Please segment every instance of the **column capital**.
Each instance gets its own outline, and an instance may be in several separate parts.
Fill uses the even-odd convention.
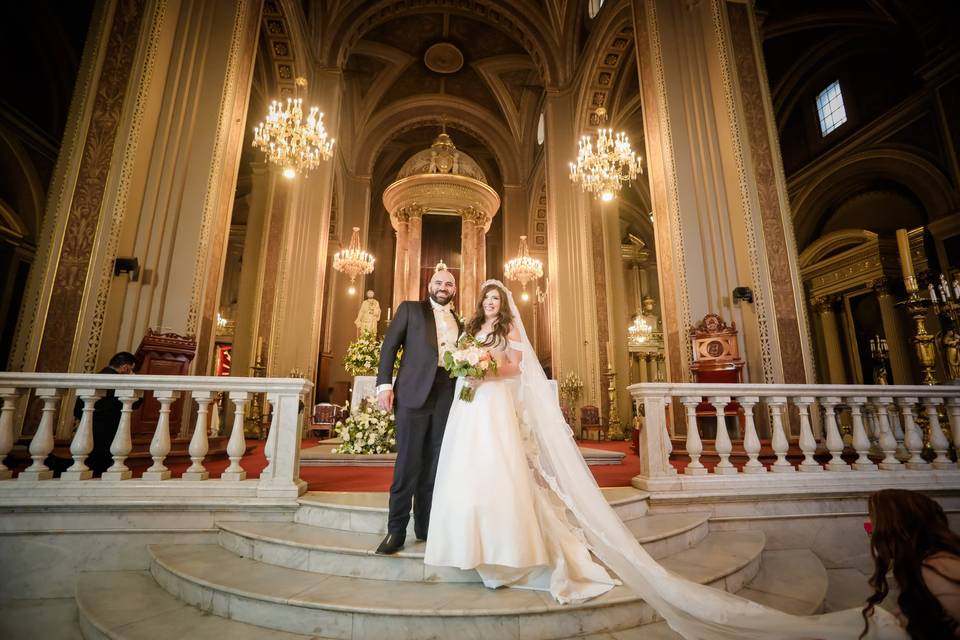
[[[395,228],[398,223],[407,223],[412,219],[421,218],[424,213],[424,208],[415,204],[399,207],[391,216]]]
[[[823,295],[811,299],[811,304],[818,313],[831,313],[835,311],[835,307],[840,298],[835,295]]]
[[[485,233],[489,228],[490,222],[492,221],[492,217],[486,212],[473,206],[469,206],[458,210],[458,214],[460,215],[464,222],[469,222],[474,224],[478,227],[482,227]]]
[[[875,292],[877,296],[883,296],[892,295],[891,286],[892,284],[889,278],[885,276],[882,276],[867,283],[868,286]]]

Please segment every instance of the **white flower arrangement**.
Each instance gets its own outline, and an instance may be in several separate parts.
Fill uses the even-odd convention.
[[[363,332],[358,338],[349,345],[344,358],[344,365],[346,372],[352,376],[368,376],[377,374],[382,344],[383,340],[379,340],[372,332]],[[394,374],[398,370],[402,354],[402,348],[394,362]]]
[[[342,444],[333,449],[332,453],[361,455],[368,454],[383,454],[395,452],[396,440],[395,419],[393,414],[380,409],[374,397],[370,397],[362,401],[358,410],[350,415],[346,420],[337,422],[335,428],[337,435],[342,439]]]

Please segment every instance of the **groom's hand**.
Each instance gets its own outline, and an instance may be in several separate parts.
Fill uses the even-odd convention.
[[[378,393],[378,403],[381,409],[389,412],[393,410],[394,397],[394,393],[392,389],[386,389]]]

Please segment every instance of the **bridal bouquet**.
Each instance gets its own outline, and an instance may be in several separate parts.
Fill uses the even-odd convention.
[[[464,335],[458,340],[455,351],[447,351],[444,355],[444,367],[449,373],[451,377],[467,377],[474,381],[481,380],[489,373],[497,371],[497,363],[490,351],[482,346],[480,342],[471,336]],[[471,380],[467,380],[460,391],[459,398],[466,402],[472,402],[475,394],[476,388]]]

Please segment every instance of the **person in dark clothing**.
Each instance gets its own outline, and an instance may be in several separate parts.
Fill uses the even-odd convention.
[[[94,472],[94,476],[98,477],[113,464],[113,460],[109,450],[118,428],[122,410],[122,402],[116,398],[112,388],[94,404],[93,423],[93,447],[86,461],[87,466]],[[100,374],[133,374],[137,361],[135,356],[128,352],[119,352],[110,359],[108,366],[99,371]],[[83,410],[83,401],[79,397],[75,404],[73,413],[77,420],[81,418]],[[137,409],[143,401],[139,398],[132,406]]]

